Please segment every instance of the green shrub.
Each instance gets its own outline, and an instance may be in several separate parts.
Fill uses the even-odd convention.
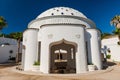
[[[95,65],[92,63],[88,63],[88,65]]]
[[[35,61],[33,65],[39,66],[40,64],[40,62],[39,61]]]
[[[112,56],[108,54],[106,57],[108,59],[112,58],[110,57]]]

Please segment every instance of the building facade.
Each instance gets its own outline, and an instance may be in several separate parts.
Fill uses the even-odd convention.
[[[108,58],[107,56],[109,55],[110,56],[109,59],[112,61],[118,61],[119,63],[120,59],[120,53],[119,55],[120,51],[120,46],[119,42],[118,44],[119,40],[117,35],[110,35],[112,36],[108,36],[108,38],[106,38],[101,41],[102,43],[102,53],[104,54],[105,58]]]
[[[15,62],[18,51],[18,45],[17,40],[9,38],[1,37],[0,38],[0,63],[5,63],[10,61]],[[22,45],[21,43],[20,48],[19,54],[20,53],[22,53],[22,47],[21,49]]]
[[[95,25],[94,22],[93,22],[80,12],[71,8],[65,7],[57,7],[49,9],[48,10],[40,14],[35,20],[31,21],[28,25],[28,29],[24,31],[23,36],[23,45],[22,66],[23,70],[27,71],[28,70],[32,70],[33,65],[35,61],[41,62],[40,63],[39,71],[45,73],[53,73],[57,70],[64,70],[64,72],[69,73],[80,73],[87,72],[88,70],[88,64],[91,63],[95,65],[98,70],[102,69],[102,66],[100,52],[100,32],[97,30]]]

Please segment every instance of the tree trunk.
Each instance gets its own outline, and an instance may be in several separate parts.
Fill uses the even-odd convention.
[[[19,61],[19,57],[20,49],[20,39],[17,40],[18,44],[18,48],[16,56],[16,63],[20,62]]]

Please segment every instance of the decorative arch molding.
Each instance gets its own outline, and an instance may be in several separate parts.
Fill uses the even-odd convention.
[[[77,44],[74,42],[68,41],[63,38],[63,39],[59,41],[53,42],[50,44],[50,48],[55,45],[57,45],[63,43],[71,45],[74,45],[77,49]]]
[[[50,55],[49,56],[50,62],[49,67],[50,65],[49,72],[52,73],[56,73],[57,70],[57,73],[61,73],[61,69],[63,73],[76,73],[76,59],[77,45],[75,42],[68,41],[64,39],[62,39],[62,40],[54,42],[53,42],[49,45],[50,51]]]

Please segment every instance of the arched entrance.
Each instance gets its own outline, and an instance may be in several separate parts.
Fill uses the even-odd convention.
[[[50,73],[76,73],[76,58],[75,60],[76,53],[75,55],[76,52],[77,44],[72,42],[67,41],[63,39],[63,40],[56,42],[51,43],[50,46]]]

